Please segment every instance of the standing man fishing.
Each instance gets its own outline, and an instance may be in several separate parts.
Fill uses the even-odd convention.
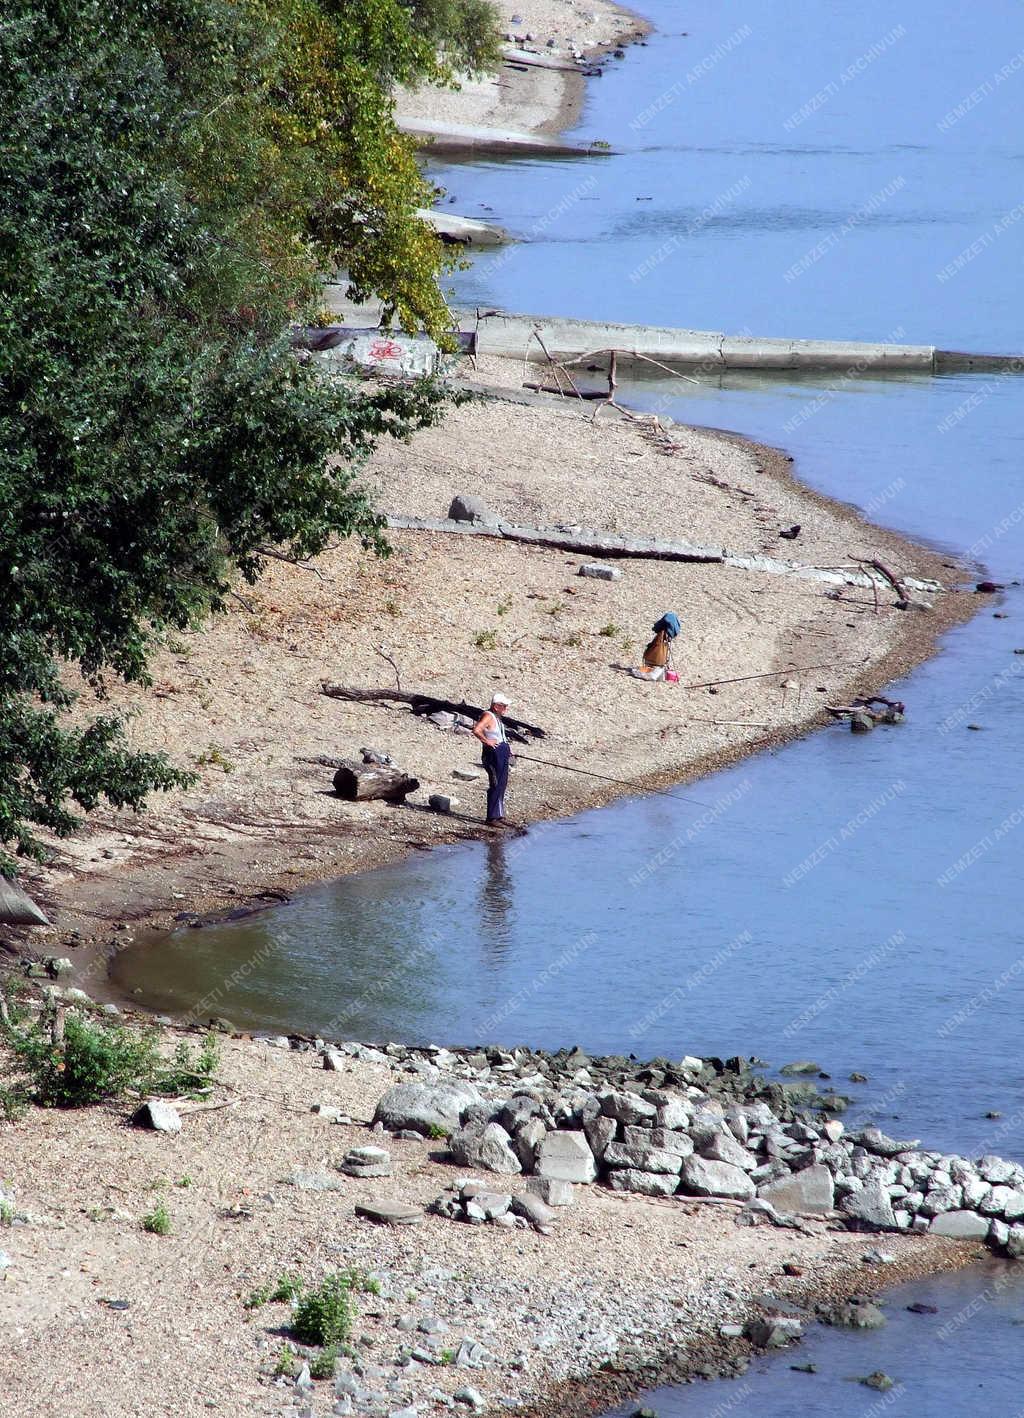
[[[496,693],[492,696],[490,709],[482,714],[472,731],[474,735],[482,744],[482,762],[488,776],[487,813],[486,824],[495,827],[508,827],[504,814],[504,797],[507,787],[511,756],[503,719],[509,707],[509,701],[503,693]]]

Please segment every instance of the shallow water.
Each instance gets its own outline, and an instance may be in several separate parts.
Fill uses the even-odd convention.
[[[756,1053],[774,1063],[813,1057],[885,1127],[951,1150],[1024,1157],[1024,1084],[1020,1027],[1024,957],[1020,874],[1024,806],[1024,596],[1014,587],[946,639],[943,653],[895,688],[910,708],[906,725],[856,738],[837,726],[695,785],[683,801],[645,797],[533,829],[521,840],[443,849],[383,871],[313,889],[262,917],[141,947],[120,957],[118,979],[160,1009],[226,1014],[241,1025],[446,1043],[492,1040],[653,1055]],[[531,238],[522,246],[481,259],[459,281],[459,298],[507,308],[780,335],[910,340],[985,351],[1018,349],[1022,221],[1007,218],[1024,195],[1024,157],[1017,120],[1023,67],[995,79],[1022,49],[1017,6],[959,7],[950,0],[842,7],[750,0],[728,7],[649,0],[645,8],[662,31],[594,86],[582,132],[623,143],[623,155],[584,163],[504,161],[438,169],[465,215],[490,215]],[[1023,385],[1013,376],[871,379],[732,378],[634,384],[625,397],[683,419],[731,428],[790,449],[803,479],[884,522],[981,561],[996,579],[1012,581],[1024,566]],[[911,1315],[876,1338],[816,1336],[833,1377],[791,1374],[783,1360],[734,1407],[735,1386],[657,1396],[663,1414],[724,1413],[867,1412],[898,1404],[835,1376],[881,1367],[914,1380],[898,1400],[908,1414],[1014,1412],[1019,1405],[1004,1355],[1019,1340],[988,1303],[943,1342],[928,1319]],[[938,1280],[944,1314],[985,1289],[983,1275]],[[943,117],[981,85],[991,90],[950,124]],[[953,275],[941,274],[976,240],[981,249]],[[874,48],[880,51],[849,81],[841,76]],[[869,1074],[868,1086],[844,1082],[853,1068]]]

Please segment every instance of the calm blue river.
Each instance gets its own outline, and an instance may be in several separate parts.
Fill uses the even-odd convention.
[[[183,1011],[235,973],[210,1010],[251,1026],[436,1042],[491,1040],[652,1055],[755,1053],[775,1064],[813,1057],[885,1127],[951,1150],[1024,1157],[1024,911],[1024,653],[1024,595],[1012,584],[895,691],[910,706],[906,725],[864,738],[833,728],[693,786],[701,806],[650,796],[532,829],[524,839],[440,850],[397,867],[317,888],[253,922],[188,933],[124,955],[117,978],[156,1007]],[[580,132],[623,149],[605,159],[457,164],[434,171],[464,215],[488,215],[527,238],[509,251],[480,257],[458,280],[458,299],[507,309],[772,335],[898,340],[980,351],[1020,351],[1024,215],[1024,23],[1017,3],[965,7],[948,0],[864,0],[856,6],[745,0],[730,5],[645,0],[657,33],[594,83]],[[1015,375],[877,379],[838,376],[820,379],[734,377],[635,384],[625,397],[683,420],[733,429],[791,450],[802,479],[886,523],[969,557],[1009,584],[1024,572],[1024,387]],[[943,1340],[934,1317],[907,1315],[878,1338],[815,1338],[825,1375],[792,1374],[783,1359],[741,1393],[738,1385],[658,1394],[660,1413],[754,1415],[867,1413],[878,1397],[846,1380],[880,1366],[907,1381],[883,1406],[904,1415],[1018,1413],[1019,1362],[1024,1273]],[[989,1284],[985,1272],[932,1282],[927,1292],[947,1317]],[[851,1069],[868,1074],[868,1085],[846,1084]]]

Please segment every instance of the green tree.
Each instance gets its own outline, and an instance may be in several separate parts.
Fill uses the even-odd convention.
[[[316,302],[320,272],[331,262],[349,266],[360,289],[383,295],[406,320],[439,326],[445,316],[436,281],[441,259],[412,214],[424,190],[415,166],[400,168],[388,93],[395,60],[362,70],[362,92],[332,118],[314,80],[293,84],[305,51],[315,77],[330,56],[345,57],[351,74],[395,39],[402,81],[436,72],[436,57],[392,1],[274,0],[274,10],[230,0],[9,0],[0,21],[0,558],[0,867],[14,865],[2,848],[39,856],[39,827],[63,836],[99,801],[138,808],[149,794],[186,780],[163,756],[130,751],[116,716],[68,720],[80,679],[102,696],[105,673],[144,683],[154,638],[221,608],[232,576],[258,577],[264,545],[310,556],[339,534],[385,553],[381,521],[358,483],[358,471],[379,437],[402,436],[439,417],[443,394],[432,386],[375,389],[327,380],[292,356],[282,329]],[[310,49],[311,25],[327,48]]]
[[[413,26],[454,68],[478,75],[493,69],[500,59],[499,28],[499,13],[490,0],[408,0]]]

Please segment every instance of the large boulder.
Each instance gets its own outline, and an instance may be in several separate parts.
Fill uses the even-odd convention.
[[[498,522],[498,517],[479,496],[464,494],[453,497],[448,512],[449,519],[461,522],[467,522],[479,525],[496,526]]]
[[[815,1165],[769,1182],[758,1188],[758,1196],[770,1202],[778,1211],[796,1214],[824,1214],[831,1210],[834,1204],[834,1186],[831,1172],[825,1165]]]
[[[498,1124],[493,1123],[474,1123],[453,1134],[449,1142],[449,1149],[456,1164],[461,1167],[478,1168],[505,1175],[519,1174],[523,1169],[521,1162],[512,1147],[512,1140],[507,1131]]]
[[[711,1160],[697,1155],[693,1155],[682,1159],[682,1177],[683,1189],[691,1194],[731,1198],[746,1200],[755,1195],[755,1186],[745,1171],[729,1163]]]
[[[645,1144],[637,1144],[625,1141],[614,1141],[609,1143],[604,1153],[603,1161],[608,1168],[638,1169],[644,1172],[678,1175],[683,1159],[679,1154]]]
[[[1024,1225],[1017,1224],[1010,1227],[1006,1243],[1006,1250],[1009,1257],[1016,1260],[1024,1259]]]
[[[701,1149],[705,1158],[730,1164],[748,1172],[754,1170],[758,1164],[757,1158],[737,1141],[731,1130],[716,1133],[707,1145]]]
[[[598,1171],[595,1159],[584,1133],[577,1131],[549,1131],[543,1140],[538,1151],[536,1166],[537,1173],[542,1177],[572,1182],[592,1182],[596,1179]]]
[[[869,1181],[858,1191],[852,1192],[842,1198],[840,1208],[850,1220],[862,1228],[891,1230],[898,1229],[887,1187],[876,1181]]]
[[[434,1084],[402,1083],[389,1088],[378,1102],[373,1121],[392,1131],[407,1129],[428,1135],[432,1132],[449,1134],[458,1128],[468,1108],[482,1101],[480,1092],[474,1085],[459,1081]]]
[[[623,1129],[623,1140],[630,1145],[653,1147],[684,1157],[691,1155],[695,1149],[693,1142],[687,1133],[658,1126],[651,1129],[636,1127],[627,1127]]]
[[[625,1125],[654,1124],[659,1109],[633,1092],[607,1093],[602,1100],[602,1113]]]
[[[985,1240],[991,1225],[989,1218],[968,1210],[951,1210],[936,1215],[929,1226],[929,1233],[965,1240]]]
[[[624,1168],[610,1171],[607,1178],[608,1185],[614,1191],[624,1191],[655,1196],[670,1196],[676,1191],[678,1184],[678,1176],[634,1168]]]

